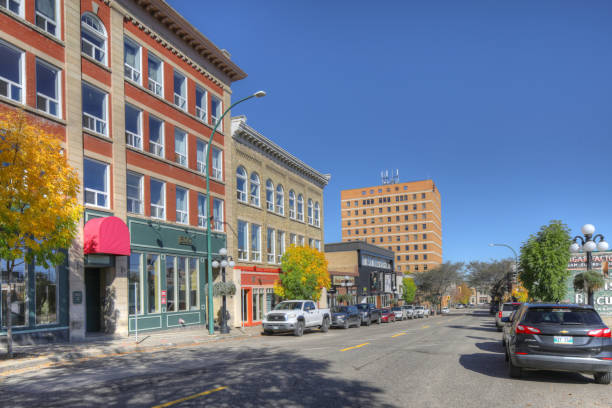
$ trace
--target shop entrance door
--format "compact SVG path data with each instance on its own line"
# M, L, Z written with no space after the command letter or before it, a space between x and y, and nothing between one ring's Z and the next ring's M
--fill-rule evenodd
M101 332L101 307L100 284L100 269L93 269L87 268L85 271L86 318L86 332Z
M251 302L251 298L250 294L251 290L247 289L242 289L241 293L242 297L242 321L244 325L248 326L252 324L252 319L250 315L251 307L250 308Z

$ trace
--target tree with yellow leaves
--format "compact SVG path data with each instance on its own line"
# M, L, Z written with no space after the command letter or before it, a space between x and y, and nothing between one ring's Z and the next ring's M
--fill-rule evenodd
M529 298L529 294L526 288L524 288L522 284L519 281L519 283L512 291L512 298L519 302L523 303L527 302Z
M322 288L329 288L331 283L328 272L328 264L324 254L316 249L303 246L291 246L285 253L281 260L281 266L282 272L274 287L274 292L283 299L307 299L318 301L321 295Z
M456 304L462 304L466 305L469 303L470 299L472 293L471 290L465 282L463 282L456 287L453 296L453 302Z
M12 289L5 292L7 308L6 312L7 334L7 353L12 358L11 304L14 290L11 285L11 279L16 267L33 262L46 267L60 264L63 260L63 253L59 250L68 248L77 232L77 224L83 210L76 200L80 185L77 173L68 165L58 138L28 119L24 113L11 111L0 113L0 265L4 265L6 282L2 282Z

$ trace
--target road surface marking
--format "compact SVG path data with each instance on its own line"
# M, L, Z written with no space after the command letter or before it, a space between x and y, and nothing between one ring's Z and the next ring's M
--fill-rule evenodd
M423 329L431 327L428 325L426 325L422 327Z
M358 345L342 349L339 351L345 351L358 348L362 347L371 343L364 343L359 345Z
M226 389L227 389L227 386L223 386L217 388L206 391L186 397L169 402L159 405L154 406L153 408L163 408L196 398L203 396L208 395L212 393Z
M409 334L404 332L403 333L399 333L391 336L393 338L404 335Z

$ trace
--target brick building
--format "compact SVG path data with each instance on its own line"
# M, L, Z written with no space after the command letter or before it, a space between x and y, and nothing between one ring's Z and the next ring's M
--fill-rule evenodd
M138 303L138 330L155 330L205 322L206 241L204 227L207 214L214 216L213 251L226 245L225 216L225 136L230 126L229 120L221 124L213 142L210 162L206 163L205 148L214 124L230 101L232 82L247 77L224 50L219 49L163 0L9 0L0 3L0 109L20 109L61 138L70 165L77 170L83 186L79 198L85 208L79 231L64 265L46 270L29 264L15 275L14 304L1 303L3 316L11 310L18 325L13 331L19 336L80 339L95 331L124 335L135 329L135 307ZM211 202L206 202L203 172L207 165L212 166ZM123 243L127 248L103 249L111 241ZM39 304L42 292L47 294L44 306Z
M363 241L385 248L395 253L396 270L403 273L415 273L425 271L442 263L442 237L441 200L439 191L432 180L419 181L391 184L345 190L341 192L342 242Z

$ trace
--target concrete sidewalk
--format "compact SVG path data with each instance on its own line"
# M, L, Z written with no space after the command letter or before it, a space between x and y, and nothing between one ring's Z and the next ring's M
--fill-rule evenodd
M217 330L214 335L209 335L206 326L198 326L160 332L139 333L138 342L134 336L119 338L105 335L91 336L81 342L28 345L14 345L14 359L4 359L6 351L6 344L0 345L0 378L42 368L99 358L118 356L136 353L143 353L160 351L166 349L201 345L214 342L257 336L261 335L261 326L257 326L241 328L232 328L229 334L220 334Z

